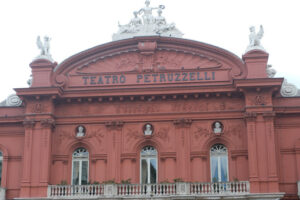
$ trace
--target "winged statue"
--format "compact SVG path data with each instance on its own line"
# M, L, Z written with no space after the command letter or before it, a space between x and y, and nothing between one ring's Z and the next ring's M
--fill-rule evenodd
M38 59L46 59L52 61L52 58L50 52L50 44L51 38L47 36L44 37L44 39L43 43L40 36L38 36L36 42L37 46L40 50L40 55L35 58Z
M43 44L39 35L37 38L37 41L36 42L38 47L41 51L40 55L45 55L43 56L50 55L49 51L50 47L50 40L52 39L47 36L44 37L44 42Z
M264 34L264 30L262 25L260 25L260 30L256 33L255 27L253 26L250 27L249 30L250 28L249 40L249 44L247 48L246 52L251 50L256 49L264 50L263 46L261 44L261 40Z
M262 39L264 32L263 27L264 26L260 25L260 29L258 33L255 32L255 27L253 26L250 27L250 33L249 38L250 42L250 46L260 46L260 40Z

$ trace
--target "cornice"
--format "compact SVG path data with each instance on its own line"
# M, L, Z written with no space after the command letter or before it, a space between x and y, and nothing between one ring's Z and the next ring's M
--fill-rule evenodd
M33 96L39 99L39 96L51 96L52 98L56 98L56 96L61 96L63 92L62 88L58 87L32 87L28 88L17 88L13 89L17 92L17 94L20 98L29 96Z
M283 80L283 78L259 78L255 79L238 79L234 80L234 84L236 88L264 88L268 87L269 88L273 87L277 87L279 91L280 86L281 87Z

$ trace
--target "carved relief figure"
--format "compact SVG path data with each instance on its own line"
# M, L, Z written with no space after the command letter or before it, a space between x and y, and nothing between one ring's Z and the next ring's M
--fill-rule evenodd
M78 126L77 130L76 137L84 137L85 135L85 128L82 126Z
M217 123L216 121L213 125L213 132L216 134L221 134L223 132L223 128L221 127L223 127L221 123L217 121Z
M254 99L254 104L257 105L265 105L267 103L264 97L265 96L257 95Z
M144 135L148 136L146 135L152 135L153 131L153 128L151 124L146 124L144 130Z

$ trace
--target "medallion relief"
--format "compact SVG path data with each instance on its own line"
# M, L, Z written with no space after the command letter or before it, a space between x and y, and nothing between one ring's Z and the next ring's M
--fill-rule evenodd
M146 123L141 127L143 128L138 128L142 125L135 125L137 126L130 125L130 129L128 125L125 131L124 135L125 135L124 139L124 143L123 147L126 152L133 150L131 148L137 144L138 143L145 140L151 140L153 139L160 140L160 142L168 147L171 145L172 140L169 134L170 128L169 126L163 125L160 126L151 124L150 128L152 129L147 129L146 125L150 125L150 123ZM152 134L144 134L146 133L144 132L148 130L149 132L150 133L152 130Z

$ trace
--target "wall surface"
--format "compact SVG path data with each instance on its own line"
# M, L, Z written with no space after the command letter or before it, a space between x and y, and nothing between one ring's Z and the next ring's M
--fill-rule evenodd
M172 181L179 178L187 182L211 182L210 149L215 144L224 144L228 150L229 181L249 181L251 193L286 193L286 197L296 198L297 190L297 182L300 178L300 97L284 98L280 96L280 88L283 80L279 78L268 78L265 72L268 56L266 52L254 50L244 55L243 60L222 49L198 42L180 39L157 37L143 37L109 43L84 51L67 59L58 65L47 60L35 60L31 65L33 76L32 87L16 89L18 95L24 101L21 107L0 107L0 149L3 153L2 178L1 186L6 188L6 198L23 197L47 197L47 186L63 183L71 184L72 164L72 155L75 149L82 147L89 151L89 182L101 182L111 180L118 182L129 179L134 183L140 183L140 153L142 148L149 145L155 147L158 153L158 182ZM216 135L213 130L215 121L222 123L222 131ZM145 124L152 124L152 135L144 135ZM81 138L76 136L79 125L84 126L85 135Z

